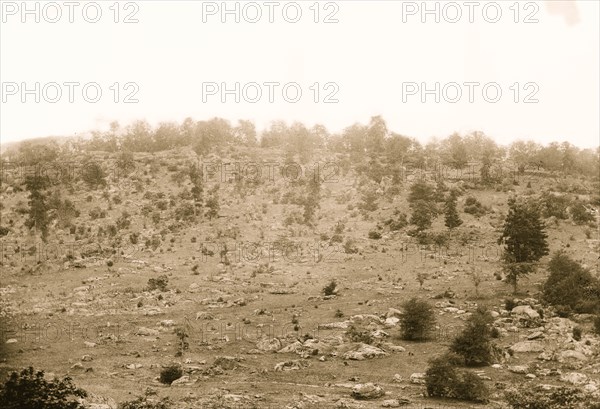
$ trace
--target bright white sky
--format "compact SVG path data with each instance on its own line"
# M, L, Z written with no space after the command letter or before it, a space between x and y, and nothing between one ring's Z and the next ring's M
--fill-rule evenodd
M2 142L42 136L82 134L93 129L106 130L113 119L125 125L137 119L147 119L153 126L161 121L180 121L189 116L197 120L218 116L231 120L252 119L260 130L273 120L301 121L308 125L321 123L334 133L355 122L366 123L372 115L382 115L391 130L424 141L433 136L444 137L456 131L482 130L502 144L518 139L531 139L541 143L566 140L581 147L599 146L599 70L599 4L597 0L518 2L519 22L515 24L515 1L497 1L503 14L497 23L486 22L482 9L489 1L480 1L473 11L474 24L469 22L469 7L457 0L463 14L459 23L444 22L443 8L448 2L427 1L429 9L439 2L441 22L437 24L431 14L421 23L422 2L390 1L356 1L320 2L319 23L314 23L314 1L300 1L302 16L298 23L287 23L282 14L284 0L274 10L274 23L269 23L269 6L261 1L256 2L264 15L258 23L235 22L233 14L222 24L220 14L203 16L203 8L222 7L221 2L181 1L139 1L127 6L121 1L119 21L132 12L139 23L114 23L114 1L98 2L103 15L97 24L86 22L82 15L83 2L74 8L73 23L69 23L69 6L58 0L62 18L55 24L44 21L44 2L40 2L40 23L36 23L33 13L22 23L22 2L1 1L0 39L2 96L0 134ZM302 100L294 104L285 101L276 87L274 104L268 101L268 88L263 86L264 97L257 103L235 102L231 95L224 104L218 95L202 97L203 82L233 83L298 82L303 92ZM497 104L484 101L480 85L475 91L473 104L468 101L469 88L462 86L463 96L459 103L435 102L432 95L423 103L418 95L402 95L403 82L427 83L431 89L434 83L496 82L503 93ZM73 104L68 101L69 87L62 85L62 98L58 103L34 102L34 94L21 101L21 82L33 89L35 83L98 82L103 92L100 102L90 103L83 100L80 87L75 89ZM326 104L321 101L334 88L322 89L327 81L338 84L337 103ZM121 101L134 88L122 89L126 82L136 82L138 103L126 104ZM522 103L535 87L523 88L528 81L537 84L536 103ZM314 103L311 84L321 83L320 103ZM121 83L120 102L115 104L110 85ZM520 83L519 102L515 104L512 84ZM331 11L339 22L327 24L322 22ZM45 16L54 19L56 8L46 8ZM454 18L457 9L446 7L447 17ZM485 18L495 18L494 9L489 6ZM295 18L294 9L290 5L286 17ZM248 18L253 18L256 9L246 8ZM416 15L407 15L413 5L419 8ZM523 23L530 13L537 23ZM94 18L94 9L88 7L86 17ZM37 2L30 1L27 6L33 10ZM228 7L233 8L236 2L228 1ZM47 88L53 99L55 90ZM240 10L248 2L239 2ZM451 99L456 90L448 90Z

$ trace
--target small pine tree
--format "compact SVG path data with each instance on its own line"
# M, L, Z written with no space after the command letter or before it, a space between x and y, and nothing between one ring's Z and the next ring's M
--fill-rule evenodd
M480 307L470 316L464 329L454 340L450 347L450 351L462 357L466 366L474 366L489 365L493 360L493 348L491 343L492 333L491 323L493 319L490 313L485 309Z
M428 229L432 225L433 219L433 212L430 204L422 200L415 202L411 216L410 223L416 226L418 233Z
M454 195L450 195L449 199L445 202L445 226L449 228L449 229L453 229L459 226L463 223L459 216L456 206L456 198Z
M25 226L29 228L35 227L41 234L42 240L46 242L48 231L48 226L50 222L50 216L47 214L50 208L47 202L47 198L44 191L48 186L48 180L39 176L28 176L25 181L26 188L29 192L29 209L28 218L25 222Z
M420 300L416 298L412 298L404 303L402 306L404 313L400 321L402 330L401 331L402 338L406 340L420 341L428 339L431 332L435 324L435 317L433 308L428 302Z

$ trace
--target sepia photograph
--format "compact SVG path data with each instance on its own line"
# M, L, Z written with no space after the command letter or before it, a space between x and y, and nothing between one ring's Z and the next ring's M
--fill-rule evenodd
M68 1L0 0L0 409L600 409L600 0L339 0L260 1L128 0Z

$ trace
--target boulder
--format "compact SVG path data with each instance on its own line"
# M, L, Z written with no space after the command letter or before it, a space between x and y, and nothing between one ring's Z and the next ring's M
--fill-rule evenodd
M380 397L384 396L385 392L384 392L383 388L378 385L371 383L364 384L359 384L355 385L352 389L351 395L354 399L361 400L369 400L376 399Z
M515 353L541 352L544 350L543 346L540 342L534 341L522 341L514 344L510 347L510 350Z
M358 360L363 360L368 359L385 356L388 354L381 349L374 346L362 343L358 343L353 350L345 352L343 355L343 359Z
M561 381L573 384L574 385L581 385L587 383L588 379L589 378L585 375L581 373L575 372L572 372L564 374L560 377Z
M426 374L424 373L414 373L410 375L410 382L414 384L425 384L426 382L425 383Z
M308 362L301 360L289 360L291 361L287 361L281 362L276 364L274 368L275 371L281 371L298 370L306 367L309 365Z
M587 361L588 359L583 353L578 351L572 350L563 350L565 351L561 351L558 357L558 361L560 362L564 362L570 360Z
M256 348L261 351L271 352L272 351L276 351L281 349L281 342L279 339L275 338L261 338L256 344Z
M539 313L528 305L522 305L516 307L511 310L511 315L513 315L527 318L532 319L536 319L540 318L540 317Z
M529 368L525 365L515 365L513 366L509 366L508 369L510 372L518 374L527 374L529 370Z
M157 330L144 327L140 327L136 332L135 334L137 335L144 336L155 336L159 335L159 331Z

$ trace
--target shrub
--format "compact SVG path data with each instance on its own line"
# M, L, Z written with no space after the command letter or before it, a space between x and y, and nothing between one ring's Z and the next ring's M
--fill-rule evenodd
M575 327L574 327L572 331L572 335L574 340L579 341L581 340L582 332L583 332L581 327L577 326Z
M382 236L381 233L375 230L371 230L370 232L369 230L368 237L369 239L373 239L376 240L381 239Z
M162 369L160 373L160 382L164 384L169 384L183 376L183 371L179 364L172 364Z
M486 309L479 307L468 319L466 325L462 333L457 336L450 347L450 351L462 357L466 366L472 366L489 365L493 360L493 348L491 342L492 337L491 324L493 321L491 314Z
M581 202L576 202L570 209L570 214L572 219L576 224L580 225L588 223L594 220L594 217L588 210Z
M345 243L344 244L344 252L347 254L353 254L358 253L359 250L352 239L347 239Z
M424 340L428 338L435 324L435 317L433 308L428 302L420 300L416 298L412 298L404 303L402 306L404 313L401 319L401 335L404 340L413 340L417 341Z
M332 280L331 282L322 289L322 293L326 296L328 296L333 295L337 293L337 284L335 280Z
M529 386L508 389L505 393L505 398L509 404L514 409L580 409L591 407L585 405L586 399L579 389L572 387L560 387L549 391L538 388L533 388Z
M168 398L164 398L160 401L147 400L147 397L138 397L137 399L129 401L123 402L118 405L118 409L170 409L172 406L171 402Z
M578 313L594 313L600 311L600 281L592 276L589 270L584 268L577 262L561 251L555 253L549 263L548 268L550 274L543 286L543 297L546 302L556 306L563 306L562 309L570 309Z
M82 389L75 387L71 382L71 377L66 377L61 380L55 378L51 381L44 380L44 371L36 371L31 367L24 369L19 373L12 372L5 383L0 388L0 407L4 409L76 409L83 408L83 405L76 401L76 397L83 398L88 394Z
M427 394L432 397L439 397L452 398L476 402L487 402L489 394L489 392L482 379L476 375L468 371L460 370L452 365L452 359L447 356L442 356L431 361L425 377Z
M600 315L597 315L594 319L594 332L598 335L600 335Z
M563 220L568 218L567 209L570 203L570 199L567 195L559 196L548 192L544 192L541 196L539 202L541 209L542 214L544 218L554 217L558 219L563 219Z
M465 199L464 212L470 214L474 215L475 217L479 217L485 214L486 210L484 206L475 198L471 196L470 196Z
M510 311L517 306L517 305L516 301L512 298L508 298L506 299L505 300L505 309L508 311Z
M346 336L353 342L359 342L367 344L371 344L373 342L373 338L371 335L370 331L363 329L358 328L352 325L346 330Z
M148 280L148 291L152 291L157 289L161 291L166 291L166 288L168 284L168 278L166 275L162 275L157 278L156 279L152 278Z

